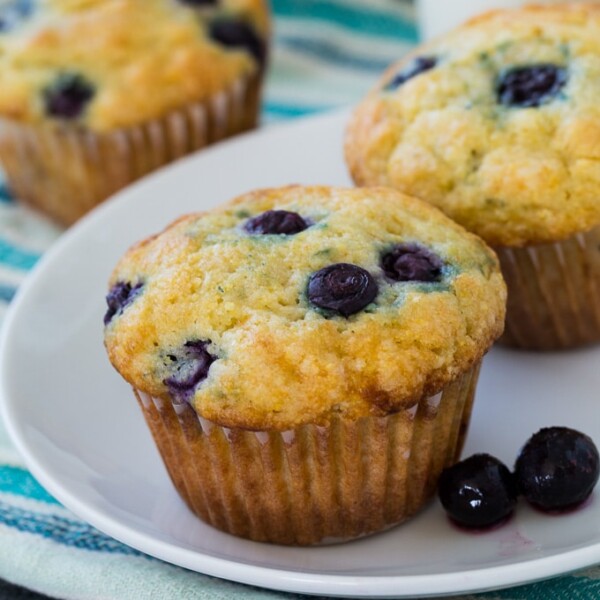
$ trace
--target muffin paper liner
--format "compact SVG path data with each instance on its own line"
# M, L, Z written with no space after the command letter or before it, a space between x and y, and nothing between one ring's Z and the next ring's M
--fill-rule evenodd
M458 460L468 427L479 369L478 364L437 395L423 399L410 408L386 417L366 417L353 421L337 415L327 427L309 424L287 431L255 431L223 427L200 417L189 404L173 404L169 397L154 397L133 389L175 487L190 509L204 521L223 531L257 541L299 545L339 542L381 531L405 520L422 508L435 492L438 477L443 469Z
M501 343L528 349L547 350L573 347L600 341L600 226L584 233L579 233L564 241L521 248L496 248L508 289L508 300L506 328Z
M248 79L240 80L230 88L202 102L194 103L168 113L165 117L148 121L136 126L98 133L74 126L57 127L24 125L7 119L0 119L0 159L12 191L20 198L64 225L70 225L95 206L121 188L159 167L220 140L255 127L258 119L261 87L261 73Z

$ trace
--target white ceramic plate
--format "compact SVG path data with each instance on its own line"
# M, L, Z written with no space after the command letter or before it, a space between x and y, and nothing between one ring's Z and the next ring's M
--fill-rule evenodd
M102 321L107 278L115 262L132 242L158 230L181 213L203 209L255 187L294 183L349 184L341 155L344 114L333 114L254 134L220 146L172 166L124 192L68 232L44 258L20 292L4 325L0 368L3 416L14 440L37 479L66 506L99 529L136 548L177 565L227 579L281 590L339 596L403 597L449 594L488 589L544 578L600 562L600 502L597 495L581 510L559 517L545 516L520 503L516 517L503 527L487 534L469 534L451 527L437 501L408 524L385 533L345 545L306 549L269 546L231 537L204 525L187 510L171 485L129 389L107 362L102 342ZM519 449L529 435L543 426L564 425L582 429L600 442L598 394L600 387L600 348L542 355L495 349L486 359L465 454L485 450L512 464Z

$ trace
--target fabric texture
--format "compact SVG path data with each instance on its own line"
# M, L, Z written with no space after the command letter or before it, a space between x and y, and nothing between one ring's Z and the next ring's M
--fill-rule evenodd
M176 599L218 600L235 597L250 600L297 598L301 596L259 589L222 580L185 570L149 557L112 539L79 519L50 496L33 478L12 446L0 423L0 578L55 598L79 600ZM268 124L318 112L359 101L385 67L406 52L417 40L413 8L407 0L278 0L272 0L275 17L275 45L264 106L263 123ZM2 318L20 283L42 254L61 233L59 229L14 200L0 180L0 314ZM588 598L600 597L600 566L582 572L530 585L478 595L462 596L462 600L530 600ZM31 597L27 592L17 593L0 587L1 597Z

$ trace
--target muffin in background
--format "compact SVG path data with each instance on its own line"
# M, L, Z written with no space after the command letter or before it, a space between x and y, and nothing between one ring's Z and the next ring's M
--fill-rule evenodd
M14 193L62 224L70 224L114 192L160 166L214 142L256 126L259 111L261 87L267 55L269 16L265 0L34 0L8 0L0 4L0 160Z
M432 497L440 471L457 460L467 431L481 359L503 329L506 291L494 252L430 205L388 189L346 189L294 186L250 193L211 211L182 217L164 231L132 247L120 261L111 278L105 320L105 346L114 368L131 384L174 485L191 510L207 523L232 534L264 542L304 545L346 540L380 531L408 519Z
M483 238L498 254L509 291L505 343L525 348L545 350L571 347L600 341L600 168L600 104L600 6L596 4L574 4L489 12L420 48L387 71L376 89L358 106L347 128L346 157L354 181L360 185L387 185L432 203L465 227Z

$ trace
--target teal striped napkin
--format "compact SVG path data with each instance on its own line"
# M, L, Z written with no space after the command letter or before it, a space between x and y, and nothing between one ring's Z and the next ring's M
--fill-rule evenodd
M0 577L57 598L83 600L104 598L117 600L180 599L218 600L235 597L251 600L295 598L299 596L257 589L198 574L158 561L116 541L83 522L59 504L31 476L14 450L0 425ZM276 0L272 4L276 16L274 56L265 101L264 122L271 123L314 113L356 101L368 90L382 70L417 41L412 4L406 0ZM23 278L61 231L13 200L0 179L0 320ZM600 567L580 573L522 587L469 597L484 600L501 599L508 600L577 599L600 598Z

